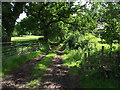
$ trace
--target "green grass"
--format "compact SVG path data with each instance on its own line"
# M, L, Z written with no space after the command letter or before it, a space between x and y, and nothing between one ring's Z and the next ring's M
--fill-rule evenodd
M39 55L43 53L44 52L38 51L36 52L34 52L22 55L18 56L19 55L9 57L9 58L2 62L2 71L1 75L3 76L7 74L15 69L27 61L32 58L34 58Z
M34 68L34 69L33 73L32 78L37 78L35 79L30 81L27 85L29 87L35 87L36 88L38 83L40 83L42 78L43 74L45 74L46 70L50 65L54 56L57 54L53 53L48 53L50 54L46 55L47 56L43 58ZM39 87L40 89L40 86Z
M80 86L81 84L83 87L84 88L118 88L119 87L120 89L120 83L118 79L116 78L105 79L102 74L103 73L97 72L95 73L91 73L90 75L90 73L85 75L80 78L79 79Z
M30 35L26 35L22 37L13 37L12 36L11 41L26 41L33 40L37 40L39 38L43 38L43 36L38 36Z
M40 45L40 48L39 49L41 49L41 51L48 51L48 50L50 46L49 45L47 42L44 42L44 41L43 42L37 42L37 41L39 38L43 38L44 36L34 36L34 35L26 35L21 37L13 37L11 38L11 41L13 41L13 42L17 42L16 44L20 45L19 44L31 43L32 44L32 43L35 43ZM27 49L25 47L23 49ZM21 50L22 48L19 48ZM21 41L20 43L19 41ZM30 47L31 48L31 46ZM17 41L18 41L18 42ZM34 47L34 46L33 46Z

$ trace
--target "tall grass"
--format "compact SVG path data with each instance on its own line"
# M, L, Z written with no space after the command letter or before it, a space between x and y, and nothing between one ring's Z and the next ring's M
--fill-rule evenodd
M83 87L84 88L118 88L119 87L120 89L120 83L118 79L117 78L105 79L103 75L101 74L103 73L97 72L93 72L95 73L91 73L84 75L86 76L81 76L79 79L80 86L81 84Z

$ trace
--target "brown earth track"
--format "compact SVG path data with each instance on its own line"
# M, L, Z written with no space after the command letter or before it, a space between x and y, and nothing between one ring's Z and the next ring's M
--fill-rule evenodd
M71 77L69 74L69 69L63 65L62 66L63 61L62 57L59 55L62 54L62 51L58 51L53 60L52 61L52 62L49 68L47 69L45 74L43 75L42 80L38 86L37 88L33 88L32 90L35 89L33 90L46 89L44 90L49 89L59 89L57 90L61 89L62 90L79 88L78 84L75 82L77 81L75 77ZM29 60L29 61L24 64L19 68L18 68L10 74L4 77L2 83L2 89L4 90L8 89L6 90L16 90L21 88L26 90L27 89L31 89L27 87L26 87L29 81L33 79L31 77L34 66L44 57L50 52L46 52L48 53L45 53L39 56L34 59ZM42 85L42 89L41 87Z
M6 75L6 76L2 78L2 83L1 81L2 87L3 90L5 89L9 89L7 90L11 89L14 90L15 89L22 88L26 88L26 84L30 81L32 72L34 68L34 67L42 58L46 56L49 52L45 52L47 53L43 53L42 55L38 56L35 58L28 61L20 67L16 69L16 70L12 72L8 75Z

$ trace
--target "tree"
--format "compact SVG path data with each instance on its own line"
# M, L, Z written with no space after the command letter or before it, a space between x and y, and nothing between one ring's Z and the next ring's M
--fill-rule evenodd
M15 25L16 20L19 16L21 12L22 14L23 10L23 5L24 7L25 3L21 3L17 2L18 3L14 2L3 2L2 5L2 12L3 10L2 15L2 28L3 32L2 39L3 42L10 42L11 40L12 35Z
M38 28L38 23L36 19L33 18L35 17L30 16L32 17L27 17L22 20L15 25L15 29L18 35L29 34L34 34L35 36L35 34L39 35L41 33ZM34 21L34 25L33 23Z
M102 10L101 11L102 15L101 13L100 19L100 23L104 24L105 28L104 26L104 29L101 30L101 38L105 40L108 44L110 44L111 49L112 48L112 44L114 40L118 40L119 43L120 41L120 22L119 24L120 17L118 16L120 16L119 12L120 12L119 8L120 4L118 3L105 3L103 7L105 8Z
M69 25L69 23L64 21L67 21L65 20L69 18L71 14L75 13L77 11L78 7L73 7L73 3L68 3L58 2L60 3L55 2L39 3L35 2L33 3L29 3L28 7L27 5L26 8L26 12L28 17L32 17L37 21L35 22L38 22L33 24L37 24L37 29L41 30L39 31L42 32L47 43L49 38L49 37L54 34L52 34L54 31L55 35L51 37L56 37L56 35L55 34L59 35L56 33L61 33L62 29L61 31L60 28L57 26L61 23L60 22L68 23Z

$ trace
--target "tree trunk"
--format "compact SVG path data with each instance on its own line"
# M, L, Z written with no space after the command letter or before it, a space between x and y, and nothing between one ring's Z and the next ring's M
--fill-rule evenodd
M11 3L7 3L5 2L3 3L2 4L2 10L3 8L2 12L3 10L2 15L2 27L4 28L2 38L2 42L10 42L11 40L12 35L14 28L16 20L19 16L21 12L22 14L23 10L23 6L27 3L25 2L19 2L21 3L18 2L14 3L12 7Z
M112 43L110 43L110 57L112 54Z
M45 42L48 42L48 30L47 32L48 28L47 28L45 29L44 30L44 38Z
M50 44L48 38L48 30L47 32L48 28L45 28L44 31L43 35L44 33L44 44L46 51L50 49Z
M11 36L7 36L3 38L2 37L2 42L11 42Z
M7 27L5 33L3 29L3 33L4 32L2 36L2 42L11 42L12 32L13 34L14 27L9 27L8 29Z

